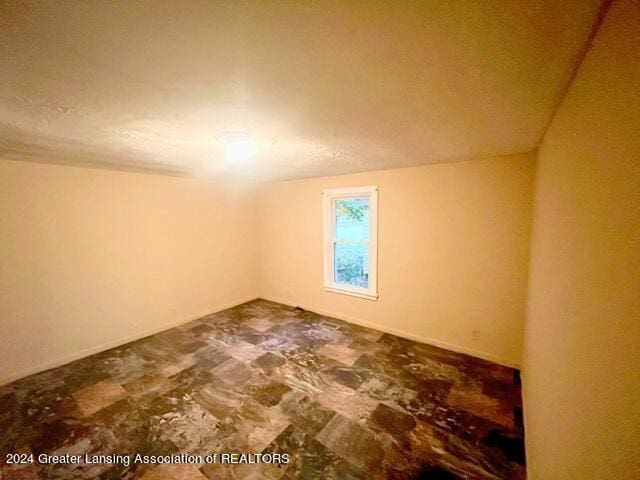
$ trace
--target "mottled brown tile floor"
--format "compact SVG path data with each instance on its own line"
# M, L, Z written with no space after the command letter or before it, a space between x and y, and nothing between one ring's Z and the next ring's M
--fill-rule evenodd
M132 478L155 479L251 478L282 479L306 478L365 479L379 478L472 479L519 479L525 477L520 391L517 372L508 368L297 309L257 300L140 340L0 387L0 449L3 453L0 478ZM5 451L41 454L136 454L160 455L175 453L206 454L214 452L277 453L290 455L289 464L140 465L92 464L8 466L4 461Z

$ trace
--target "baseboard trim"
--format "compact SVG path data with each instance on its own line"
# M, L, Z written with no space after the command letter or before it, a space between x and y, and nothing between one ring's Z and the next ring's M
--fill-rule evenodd
M190 315L186 318L170 322L154 328L138 332L134 334L81 350L77 352L54 359L20 371L6 377L0 378L0 386L28 376L61 366L84 357L105 351L148 336L179 326L211 314L260 298L256 296L251 296L211 308L206 311L199 314Z
M502 365L519 369L521 365L510 360L488 353L453 344L436 339L415 334L402 330L378 324L354 317L348 316L335 312L268 295L261 295L248 297L214 307L202 313L191 315L186 318L167 323L160 326L81 350L77 352L54 359L20 371L0 379L0 386L28 376L61 366L84 357L105 351L148 336L182 325L197 319L259 298L293 307L299 307L319 314L336 318L347 322L392 334L401 337L490 361Z
M266 300L294 307L298 307L319 314L336 318L350 323L377 330L411 340L475 357L512 368L520 369L519 363L513 361L496 355L453 344L440 340L415 334L399 329L378 324L354 317L344 315L337 312L330 311L312 306L306 305L289 300L275 297L268 295L261 295L260 298Z

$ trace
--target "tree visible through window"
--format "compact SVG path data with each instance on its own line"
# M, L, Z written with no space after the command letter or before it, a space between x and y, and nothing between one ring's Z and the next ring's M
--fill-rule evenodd
M324 285L327 290L340 293L344 293L377 299L377 246L377 187L355 187L342 189L324 190L323 195L324 225Z
M335 231L334 258L335 282L339 284L346 284L364 288L368 288L369 212L369 198L364 198L335 199Z

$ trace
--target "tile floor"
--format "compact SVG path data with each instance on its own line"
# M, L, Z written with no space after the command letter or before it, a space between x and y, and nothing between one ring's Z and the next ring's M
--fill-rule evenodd
M260 299L111 350L0 387L0 479L36 478L255 479L411 479L525 479L521 401L517 371L473 358ZM5 451L52 455L165 454L186 453L201 455L226 452L290 454L289 464L194 464L135 465L109 464L6 465Z

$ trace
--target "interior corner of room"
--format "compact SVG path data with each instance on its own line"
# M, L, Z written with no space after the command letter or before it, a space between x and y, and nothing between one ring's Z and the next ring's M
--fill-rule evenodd
M560 2L527 0L507 5L495 1L413 5L253 4L186 2L182 10L168 3L45 3L9 1L0 6L0 71L0 301L0 453L99 451L146 431L168 452L192 453L218 447L258 453L291 451L292 464L215 469L207 465L156 466L132 470L0 465L0 477L17 478L95 478L229 478L260 474L262 478L477 478L632 480L640 477L640 4L635 0ZM179 425L133 417L163 408ZM121 448L147 448L150 436Z

